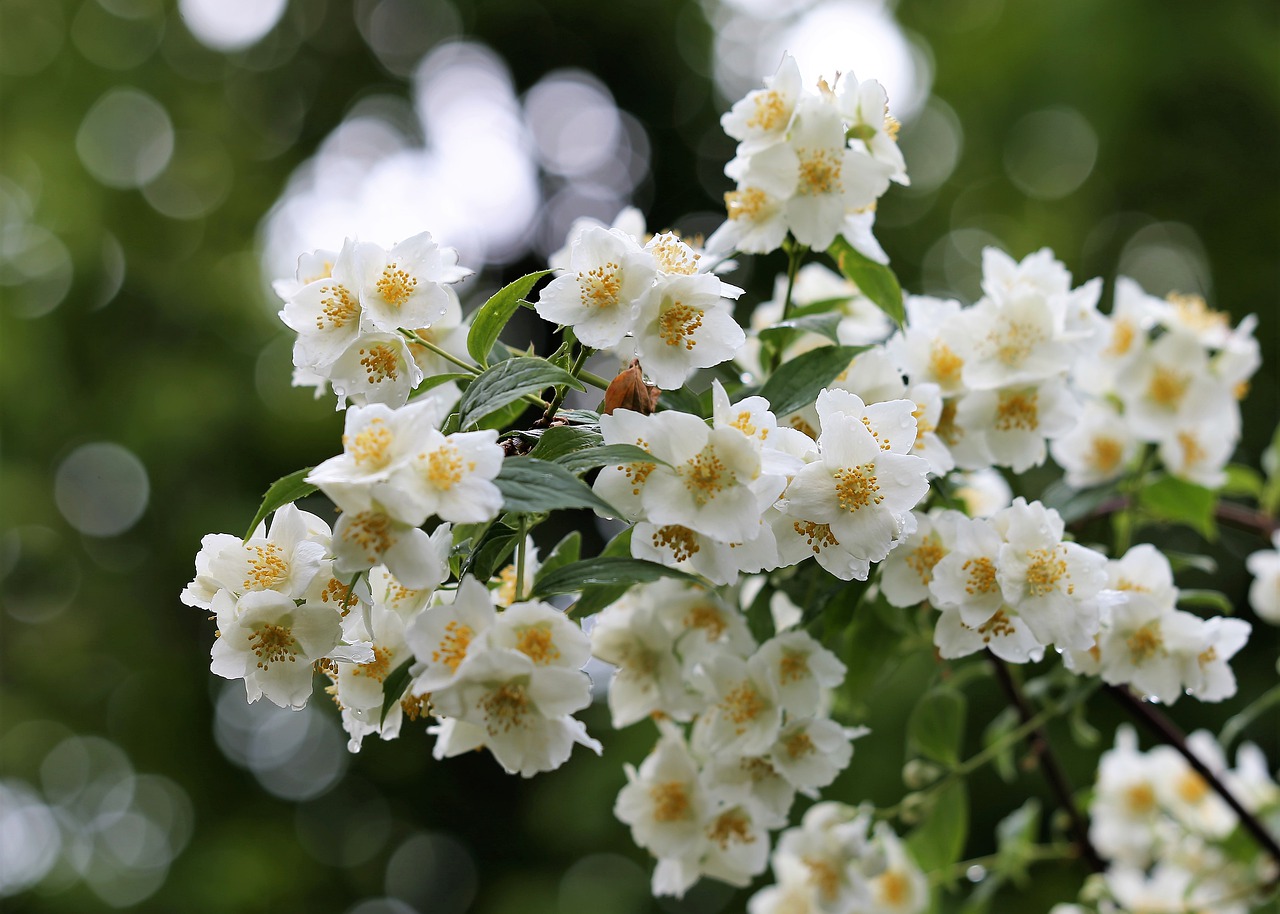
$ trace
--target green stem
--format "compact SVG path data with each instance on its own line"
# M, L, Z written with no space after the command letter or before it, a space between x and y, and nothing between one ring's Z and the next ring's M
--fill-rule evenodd
M513 603L523 602L523 589L527 542L527 519L525 515L520 515L517 546L516 570Z
M478 375L482 372L479 367L462 360L430 341L422 337L414 331L401 329L401 334L412 343L422 346L438 356L469 373L473 375Z
M944 885L964 877L971 868L976 866L988 869L998 865L1002 862L1000 853L957 862L944 869L932 871L926 875L930 885ZM1022 859L1031 863L1072 858L1075 850L1073 845L1065 843L1056 843L1047 845L1034 845L1026 849Z
M610 382L607 380L589 371L584 369L579 371L577 377L588 384L603 391L607 390Z
M799 244L789 237L783 245L788 255L788 281L781 321L789 320L794 309L793 295L798 271L808 250L806 246ZM770 371L776 370L781 361L783 348L781 344L772 354L770 361Z
M560 407L569 389L569 385L563 385L556 388L553 399L538 424L546 426L553 420L557 411ZM570 374L577 379L584 363L593 350L578 343L578 350L570 368Z

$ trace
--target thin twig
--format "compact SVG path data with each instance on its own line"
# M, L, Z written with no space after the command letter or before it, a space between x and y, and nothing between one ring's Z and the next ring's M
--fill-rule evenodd
M1127 686L1117 686L1108 684L1103 687L1113 698L1142 723L1161 741L1177 750L1190 765L1236 814L1243 826L1267 853L1280 864L1280 844L1253 813L1248 811L1207 765L1189 749L1185 736L1176 725L1149 703L1138 699Z
M1050 743L1044 727L1037 726L1028 736L1027 740L1033 753L1039 760L1045 776L1057 798L1060 806L1068 813L1075 841L1084 860L1094 872L1104 872L1107 866L1089 840L1087 823L1075 801L1070 783ZM1024 723L1031 721L1036 715L1023 695L1006 663L990 652L988 656L994 668L996 676Z

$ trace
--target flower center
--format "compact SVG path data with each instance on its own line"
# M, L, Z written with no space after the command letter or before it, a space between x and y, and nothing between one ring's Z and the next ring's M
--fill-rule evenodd
M526 716L529 712L530 701L524 685L512 681L503 685L483 698L478 705L484 715L487 732L492 736L502 732L509 732L514 728L521 727Z
M270 623L265 623L253 629L249 645L251 651L259 659L255 667L266 672L272 663L296 662L296 651L299 646L289 627Z
M703 311L676 301L662 313L658 320L658 332L661 339L669 346L675 347L683 345L686 350L692 350L697 343L693 336L703 323Z
M1155 403L1169 409L1174 409L1179 405L1190 383L1191 378L1189 374L1182 373L1166 366L1156 366L1154 370L1147 389L1147 397Z
M758 92L754 97L754 111L745 126L767 132L774 131L784 124L788 118L785 101L779 93L773 90Z
M529 657L535 664L546 665L561 657L561 654L554 642L552 634L547 626L540 625L527 628L519 633L516 643L517 650Z
M677 563L685 561L690 558L700 550L695 532L683 526L677 525L666 525L655 530L651 540L655 548L671 551L672 559Z
M1015 429L1033 431L1038 428L1038 394L1033 391L1028 393L1001 394L998 402L996 415L993 425L997 430L1009 432Z
M966 593L972 596L982 593L989 593L995 591L997 587L996 569L992 560L985 556L979 556L965 561L962 566L962 571L969 572L965 589Z
M837 499L841 509L851 512L870 505L877 505L883 501L883 496L879 494L878 480L874 472L875 468L874 463L866 463L855 467L838 469L834 475Z
M736 725L736 733L740 734L745 731L745 725L759 716L767 707L766 702L749 680L745 680L727 693L721 703L721 707L729 720Z
M673 822L688 818L691 810L690 800L684 783L677 781L669 781L654 786L650 791L650 797L654 804L653 817L657 822Z
M321 312L316 319L317 330L324 330L327 324L329 329L340 329L358 317L360 310L359 303L344 285L334 285L322 287Z
M821 149L811 152L800 148L797 153L800 160L799 169L800 182L796 192L804 196L837 193L842 193L841 175L842 165L840 151Z
M755 221L766 207L767 195L763 190L753 187L746 187L739 190L725 192L724 197L728 219L733 220L744 219Z
M452 620L445 625L444 633L431 657L432 662L443 663L454 673L465 658L474 633L470 627L456 620Z
M392 262L385 267L380 278L376 283L376 289L386 302L394 307L399 308L409 299L418 283L418 279L398 267L397 263Z
M1126 644L1129 650L1131 661L1136 665L1141 665L1159 653L1163 653L1163 640L1158 622L1154 621L1145 625L1134 632L1126 639Z
M940 384L947 385L952 385L960 382L963 366L963 359L954 352L946 343L939 339L935 339L931 346L929 358L929 368Z
M378 682L383 682L390 671L392 653L389 648L374 646L374 660L368 663L358 664L353 674L357 676L363 675Z
M391 346L384 343L380 343L358 351L361 356L360 364L365 370L369 384L378 384L385 380L395 381L398 376L398 357L396 352Z
M945 555L945 551L937 535L931 535L906 557L906 564L914 570L919 577L923 585L927 585L932 581L933 569Z
M283 556L281 547L274 543L268 543L264 546L247 547L254 555L249 561L249 568L242 588L246 591L268 590L285 580L289 573L289 564Z
M712 445L708 445L698 454L687 461L681 472L686 489L691 493L696 504L701 507L734 481L734 476L727 469Z
M1061 557L1059 548L1032 550L1029 554L1031 561L1026 573L1027 588L1032 595L1038 597L1044 596L1057 589L1058 582L1064 577L1069 577L1065 559ZM1067 584L1067 594L1073 593L1073 585Z
M709 839L717 843L722 850L726 850L731 842L749 844L755 842L755 836L750 834L749 827L750 823L746 816L737 808L721 814L707 829L707 835Z
M390 456L390 448L393 438L391 431L387 428L383 419L375 417L365 429L352 437L343 436L343 443L358 465L369 465L365 469L379 469L385 466Z

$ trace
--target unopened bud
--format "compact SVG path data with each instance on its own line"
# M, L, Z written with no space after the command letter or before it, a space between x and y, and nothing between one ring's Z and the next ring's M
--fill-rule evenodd
M655 412L660 392L659 388L645 384L639 361L634 358L628 367L619 373L609 385L605 393L602 414L611 414L616 409L627 409L647 415Z
M935 781L941 775L942 770L939 766L921 759L912 759L904 765L902 772L903 783L909 790L918 790L927 786Z

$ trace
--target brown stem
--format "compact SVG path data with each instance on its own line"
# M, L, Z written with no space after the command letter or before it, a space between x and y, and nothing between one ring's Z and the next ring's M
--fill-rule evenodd
M1235 502L1219 501L1215 504L1214 515L1216 519L1234 526L1257 533L1262 536L1268 538L1280 527L1280 522L1263 512ZM1120 496L1103 501L1086 514L1072 522L1069 526L1075 530L1091 521L1114 514L1131 506L1133 500L1127 496Z
M1075 842L1083 859L1094 872L1103 872L1108 868L1089 840L1087 824L1074 799L1070 783L1050 743L1043 727L1037 727L1028 736L1027 740L1032 752L1039 760L1045 776L1057 798L1060 806L1067 812ZM1024 723L1029 722L1036 715L1021 692L1007 664L993 654L987 653L998 680Z
M1241 823L1263 849L1280 864L1280 845L1275 838L1253 814L1249 812L1210 769L1190 749L1183 734L1175 724L1148 702L1143 701L1136 697L1127 686L1118 686L1105 684L1106 691L1133 716L1141 722L1160 740L1176 749L1188 763L1227 804L1235 812Z

